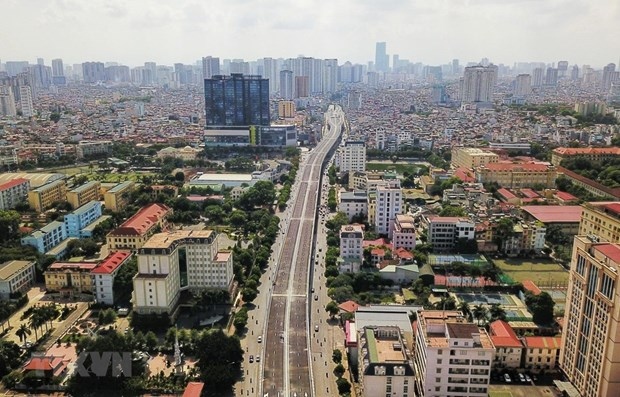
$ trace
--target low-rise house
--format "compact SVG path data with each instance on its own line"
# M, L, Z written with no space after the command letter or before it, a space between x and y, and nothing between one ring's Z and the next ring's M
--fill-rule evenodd
M507 322L501 320L497 320L489 324L489 334L492 342L495 347L495 354L493 364L493 368L497 370L501 369L510 368L516 369L521 367L521 363L523 350L523 345L521 341Z
M536 370L554 370L558 364L559 360L561 345L561 337L526 336L523 339L525 353L524 354L524 368L538 371Z

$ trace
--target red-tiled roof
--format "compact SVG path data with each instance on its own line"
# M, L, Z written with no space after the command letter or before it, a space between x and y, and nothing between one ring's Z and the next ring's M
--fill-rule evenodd
M189 382L186 387L185 389L182 397L200 397L204 386L204 383L200 382Z
M397 248L394 253L399 259L408 260L413 259L414 257L414 255L410 252L405 249L406 248L399 247L401 248Z
M342 303L338 306L341 310L350 313L356 312L360 305L353 301L349 300Z
M523 338L524 343L527 348L534 348L555 349L560 349L561 345L561 337L551 337L533 336L529 336Z
M557 167L558 173L565 174L568 178L573 179L599 190L615 198L620 198L620 188L610 188L600 183L588 178L578 174L572 171L562 167Z
M480 168L488 170L492 172L513 171L519 171L542 172L547 171L550 167L548 164L535 162L515 163L507 163L500 162L496 163L490 163Z
M616 263L620 265L620 246L616 244L611 244L603 244L594 246L594 249L600 252L604 255L609 258Z
M90 271L98 265L96 263L82 262L55 262L48 267L48 270L56 270L73 269L86 270Z
M509 190L505 188L501 188L497 190L497 192L498 194L506 199L512 199L517 198L517 196Z
M390 246L392 245L387 242L387 240L383 238L378 238L380 239L372 240L364 240L362 243L363 248L365 248L373 246Z
M620 214L620 203L607 203L603 205L602 206L602 207L616 214ZM592 203L595 205L596 205L596 203Z
M540 206L534 205L532 206L525 206L521 207L523 211L525 211L538 220L544 223L580 223L582 211L582 206Z
M469 170L465 168L459 167L454 172L453 176L458 178L462 181L466 183L475 182L475 178L472 172Z
M520 193L524 196L528 198L539 198L540 196L538 193L533 190L528 188L525 188L520 190Z
M24 178L18 178L11 180L2 184L0 184L0 191L2 191L13 187L21 184L25 182L28 182L28 180Z
M559 199L565 201L574 201L578 200L578 198L567 192L566 192L559 191L555 193L555 196Z
M381 248L375 248L371 250L371 255L376 256L384 256L385 254L385 250Z
M496 347L522 347L522 343L518 338L509 324L501 320L493 321L489 326L489 330L491 335L491 339Z
M529 280L524 280L522 283L523 287L527 290L531 292L535 295L539 295L541 292L541 291L533 281Z
M561 147L553 150L554 153L567 156L574 155L590 155L599 154L620 155L620 147L606 147L596 148L592 147L584 148L573 148Z
M135 214L126 221L118 228L113 231L109 234L113 236L117 235L119 236L132 235L142 235L146 232L171 211L171 209L165 205L156 203L142 208Z
M118 251L109 254L96 268L91 271L91 273L100 274L111 274L125 262L131 255L131 253L126 251Z

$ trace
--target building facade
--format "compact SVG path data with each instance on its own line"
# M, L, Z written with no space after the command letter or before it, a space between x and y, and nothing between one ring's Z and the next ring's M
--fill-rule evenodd
M428 240L432 247L433 251L450 251L454 249L457 242L461 239L473 240L475 237L475 223L466 218L452 217L429 216L427 219L428 227Z
M526 162L522 163L492 163L476 168L475 173L476 181L480 183L496 183L500 186L511 189L530 188L537 186L542 186L550 189L555 187L555 182L557 178L557 172L555 167L547 163L535 162Z
M110 251L119 250L130 250L137 249L143 246L150 237L157 231L163 231L167 229L167 217L173 210L163 204L152 204L142 208L135 214L117 228L108 233L106 239L108 247Z
M591 147L585 148L575 148L561 147L553 150L552 152L551 163L556 166L561 165L561 163L564 159L575 158L583 158L592 161L598 161L614 159L620 157L620 147L607 147L595 148Z
M129 197L129 193L134 190L136 186L134 181L126 181L116 186L104 193L104 202L106 209L110 210L113 212L119 212L128 202Z
M568 287L560 356L560 366L566 376L583 397L609 397L616 396L620 386L620 347L620 342L616 337L620 332L620 291L618 287L620 268L620 246L612 243L600 243L586 236L575 236L573 246L573 250Z
M76 188L71 190L66 193L67 202L71 205L74 210L93 200L98 201L100 198L100 193L101 183L98 181L90 181Z
M18 178L1 184L0 185L0 210L7 210L15 208L16 205L22 203L27 199L30 188L30 181L23 178Z
M33 232L28 236L21 238L21 245L30 245L36 248L39 253L44 254L64 241L67 237L64 223L57 221L53 221L47 225Z
M85 238L90 236L83 235L82 230L97 220L102 214L102 205L100 201L91 201L72 212L65 215L63 221L65 226L67 237Z
M342 225L340 232L340 253L339 270L342 272L359 272L363 262L364 256L363 244L364 232L362 225Z
M395 217L393 229L393 247L398 248L402 247L408 250L414 250L416 243L416 230L413 216L400 214Z
M66 199L67 186L64 180L57 180L55 181L38 187L28 192L28 201L31 208L38 212L42 212L52 207L55 202L62 201Z
M492 163L497 163L499 160L499 156L495 153L476 148L456 147L452 149L451 164L456 168L472 169Z
M115 301L114 290L114 279L122 267L131 259L132 255L129 251L117 251L109 254L99 265L90 271L93 278L96 302L108 305L113 305Z
M269 80L258 76L233 73L229 76L216 75L204 80L206 119L207 128L222 126L268 126L270 122L269 91Z
M592 236L596 236L601 241L616 243L620 243L620 203L616 202L591 202L583 205L583 210L579 227L579 235Z
M11 295L19 292L25 294L35 281L35 262L29 261L23 261L11 260L0 265L0 299L9 299Z
M361 171L365 171L366 165L366 150L365 143L361 141L347 141L337 149L335 160L335 166L340 172Z
M358 215L366 216L368 213L368 195L366 191L359 190L351 192L340 192L340 200L338 208L338 212L344 212L347 216L350 221L352 220L354 216L360 216Z
M402 193L400 186L400 182L397 178L396 180L387 181L377 186L376 190L375 211L375 229L378 234L384 234L391 238L393 222L396 216L397 215L402 213L403 200Z
M97 263L59 262L55 262L48 267L44 274L46 290L49 292L58 293L64 297L72 297L81 294L93 294L94 288L94 278L90 272L97 267Z
M85 140L79 142L76 148L76 154L79 159L86 157L94 156L99 155L105 155L110 154L113 145L112 141L83 141Z

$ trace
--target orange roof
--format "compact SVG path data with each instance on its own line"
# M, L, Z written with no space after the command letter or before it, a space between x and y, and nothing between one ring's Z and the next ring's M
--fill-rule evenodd
M522 343L518 338L509 324L504 321L500 320L496 320L489 325L490 336L494 346L499 347L522 347Z
M536 162L514 163L500 163L490 163L480 168L493 172L510 171L521 171L542 172L546 171L550 168L549 164Z
M578 200L578 198L567 192L566 192L559 191L555 193L555 196L559 199L565 201L574 201Z
M339 308L343 311L350 313L356 312L360 305L353 301L349 300L344 302L339 305Z
M156 203L142 208L135 214L126 221L118 228L109 233L113 236L116 235L141 235L145 233L171 211L171 209L165 205Z
M533 281L529 280L524 280L522 283L523 287L527 290L531 292L535 295L539 295L541 292L541 291Z
M612 244L608 243L609 244L594 245L594 249L600 252L604 255L609 258L616 263L620 265L620 246L616 244Z
M606 147L596 148L592 147L582 148L573 148L561 147L553 150L554 153L561 155L571 156L572 155L588 155L601 154L616 155L620 155L620 147Z
M376 256L384 256L385 254L385 250L380 248L375 248L371 250L371 255Z
M29 182L30 181L24 178L17 178L12 180L11 180L2 184L0 184L0 191L2 191L13 187L21 184L25 182Z
M227 262L231 255L231 252L225 252L221 251L223 252L218 252L216 255L215 262Z
M110 253L96 268L91 271L91 273L100 274L111 274L125 262L131 255L131 253L126 251L115 251L117 252Z
M472 172L469 170L465 168L459 167L454 172L453 176L458 178L462 181L466 183L471 182L475 182L475 178Z
M522 211L529 213L531 216L544 223L580 223L583 208L580 206L564 206L556 205L558 206L546 205L533 205L531 206L525 206L521 207Z
M200 397L204 386L204 383L200 382L189 382L186 387L185 389L182 397Z
M556 349L560 349L561 345L561 337L552 337L532 336L523 338L525 346L528 348L537 348Z
M406 260L415 258L414 257L414 255L410 252L408 251L404 248L400 247L395 250L395 254L398 258Z

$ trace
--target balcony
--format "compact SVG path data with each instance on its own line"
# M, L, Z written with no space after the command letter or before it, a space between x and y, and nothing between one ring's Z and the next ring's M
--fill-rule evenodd
M448 383L459 384L466 384L468 383L468 379L464 378L448 378Z
M469 369L459 368L449 368L448 374L452 374L465 375L469 374Z
M489 374L489 370L476 369L472 369L471 372L472 375L487 375Z
M473 365L480 366L489 366L490 364L490 360L472 360L471 364Z
M458 387L450 386L447 388L448 392L456 392L465 393L469 390L468 389L467 387Z
M449 363L452 365L470 365L470 360L466 359L451 359Z

